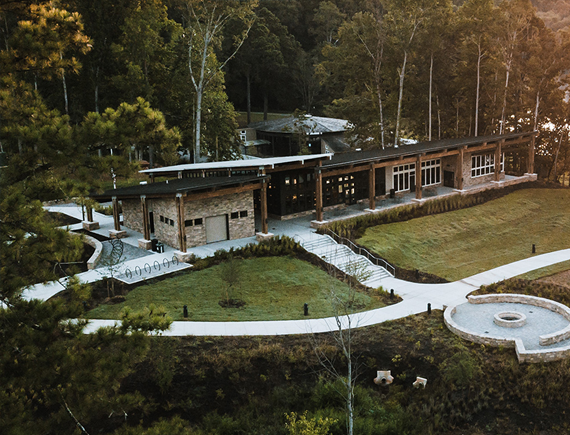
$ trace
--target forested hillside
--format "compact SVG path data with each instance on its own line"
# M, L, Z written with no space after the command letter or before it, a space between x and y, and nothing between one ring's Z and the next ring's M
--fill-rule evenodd
M83 324L68 321L82 314L89 289L72 279L65 282L70 300L42 303L19 298L23 287L57 278L57 267L81 258L81 242L55 226L42 207L43 200L72 200L89 205L89 193L115 181L123 183L138 170L143 159L151 166L177 164L180 149L191 149L193 161L239 158L236 110L302 111L350 120L353 146L372 148L402 146L402 137L424 140L539 130L536 163L541 176L556 180L559 173L570 170L569 122L570 106L564 99L566 86L562 73L570 69L570 33L552 30L563 26L543 21L544 2L538 15L529 0L469 0L462 2L443 0L0 0L0 303L0 433L88 433L104 426L108 434L144 433L132 425L157 423L148 433L191 433L179 419L161 423L153 420L154 398L127 384L135 366L150 357L161 364L160 355L150 352L149 334L169 327L169 318L154 305L141 313L125 313L123 325L88 335L82 333ZM362 408L376 419L409 422L418 412L399 413L400 404L390 409ZM183 399L162 403L160 417L172 418L172 409L196 409L186 388ZM224 421L212 420L214 428L204 426L207 433L244 433L244 428L224 429ZM549 11L567 20L566 2L559 1ZM161 382L171 383L167 370L156 370ZM289 403L307 403L300 395ZM222 404L224 389L215 396Z
M554 30L564 29L569 30L570 26L570 1L566 0L532 0L533 5L537 8L537 15L544 21L546 25Z

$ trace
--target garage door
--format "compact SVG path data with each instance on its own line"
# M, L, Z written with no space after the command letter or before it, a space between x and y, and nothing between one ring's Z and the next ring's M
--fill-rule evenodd
M219 216L207 217L205 222L206 226L206 242L211 243L226 240L228 239L227 220L227 215L221 215Z

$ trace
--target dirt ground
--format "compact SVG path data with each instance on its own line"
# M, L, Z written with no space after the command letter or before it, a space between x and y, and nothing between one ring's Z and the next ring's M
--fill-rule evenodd
M547 277L536 280L536 282L558 285L570 289L570 270L564 271Z

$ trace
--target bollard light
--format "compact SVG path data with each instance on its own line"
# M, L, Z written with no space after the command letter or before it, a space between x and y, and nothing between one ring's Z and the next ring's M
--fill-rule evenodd
M307 316L309 315L309 311L308 304L306 303L304 303L304 315Z
M532 253L535 254L536 252L536 248L534 243L532 246Z
M427 306L427 312L429 316L431 313L431 303L428 303Z
M390 292L390 299L394 299L394 289L391 289Z
M184 305L183 308L183 316L184 318L188 318L188 310L187 305Z

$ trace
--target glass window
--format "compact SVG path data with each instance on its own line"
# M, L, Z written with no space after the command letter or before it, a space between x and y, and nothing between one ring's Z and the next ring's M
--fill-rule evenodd
M231 219L237 219L239 217L239 213L237 212L231 212Z
M185 225L186 227L191 226L193 226L193 220L189 219L191 220L185 220Z
M246 210L242 211L240 211L239 214L240 218L243 218L248 216L248 211Z
M203 219L202 218L198 218L194 220L194 225L202 225L203 221Z

